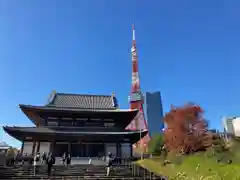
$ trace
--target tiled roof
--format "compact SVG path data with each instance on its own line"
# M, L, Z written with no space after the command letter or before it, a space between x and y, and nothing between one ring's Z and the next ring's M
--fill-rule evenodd
M115 97L110 95L89 95L75 94L71 94L59 93L53 92L50 97L49 99L48 106L63 107L71 108L88 109L116 109L117 103L115 102L117 102Z
M2 141L0 143L0 148L3 147L10 147L6 142Z

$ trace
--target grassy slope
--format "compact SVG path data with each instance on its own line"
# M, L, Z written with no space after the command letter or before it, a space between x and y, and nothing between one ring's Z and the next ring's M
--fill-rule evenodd
M197 177L202 177L206 178L213 177L210 179L218 179L218 177L221 177L221 179L228 180L240 179L240 164L217 164L215 158L208 158L203 155L191 155L193 156L188 156L184 158L183 162L179 165L171 164L164 166L161 165L161 161L159 158L147 159L138 161L137 164L149 170L165 176L167 176L171 178L176 177L177 172L185 173L187 177L191 177L191 179ZM199 163L200 167L196 172L196 168Z

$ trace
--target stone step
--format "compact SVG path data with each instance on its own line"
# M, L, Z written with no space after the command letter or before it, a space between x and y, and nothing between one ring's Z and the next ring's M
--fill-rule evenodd
M120 179L118 180L125 179L143 179L143 177L147 177L146 171L140 171L139 176L135 178L132 174L132 169L127 166L117 166L113 167L110 174L111 176L107 177L106 174L106 167L104 166L84 165L62 166L64 165L53 166L53 169L51 178L48 178L47 173L47 167L48 166L44 165L37 166L36 176L33 176L33 166L29 166L23 165L25 166L4 167L0 167L0 175L1 173L0 179L32 179L30 180L39 179L61 179L65 180L72 179L80 179L78 180L85 179L93 180L100 179Z
M72 179L72 178L81 180L84 179L96 179L94 180L99 179L143 179L143 177L138 177L126 176L122 177L116 176L102 176L98 177L94 176L51 176L51 178L50 178L46 176L24 176L18 177L14 176L10 177L1 176L0 179L26 179L24 180L29 179L69 179L67 178Z
M95 172L91 173L79 173L75 172L73 173L63 172L61 173L51 173L54 175L66 176L67 175L80 175L78 176L84 175L101 176L106 174L106 172L98 173ZM21 173L1 173L1 175L10 176L14 175L18 176L23 175L31 175L35 173L25 173L19 172ZM113 174L117 176L122 176L131 175L133 174L129 172L127 173L122 172L122 173L111 172L111 174ZM48 173L46 173L36 173L36 175L44 175Z
M112 175L110 176L103 175L101 176L87 176L89 175L78 176L70 175L72 176L67 175L65 176L51 176L51 179L80 179L78 180L85 179L120 179L118 180L123 179L144 179L142 175L142 177L124 176L120 176L122 177ZM34 176L28 175L24 175L22 176L1 176L0 179L49 179L49 177L45 175L40 175ZM149 177L147 176L145 176L145 179L149 179ZM154 179L161 179L159 178L151 178Z
M144 178L140 177L123 177L107 176L98 177L86 176L64 176L66 177L58 176L47 177L41 176L42 177L27 176L23 176L21 177L0 177L0 179L26 179L24 180L31 179L56 179L69 180L67 179L71 180L74 179L78 180L89 179L95 180L100 179L107 179L105 180L112 179L119 179L117 180L126 179L141 180Z
M62 171L67 172L87 172L85 173L90 172L104 172L107 170L105 169L96 169L98 170L92 169L66 169L60 170L54 169L51 171L56 172L64 172ZM15 170L3 170L2 172L6 173L10 172L8 173L19 172L33 172L33 169L24 170L20 169L22 170L17 170L17 169ZM133 171L130 169L111 169L111 171L120 172ZM46 172L47 170L47 168L43 169L36 169L37 172Z

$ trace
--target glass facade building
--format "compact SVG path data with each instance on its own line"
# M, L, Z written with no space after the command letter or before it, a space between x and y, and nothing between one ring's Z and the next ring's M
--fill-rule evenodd
M162 105L161 94L159 91L151 93L152 92L146 92L144 95L144 108L145 118L147 121L148 126L148 130L151 137L154 133L156 133L162 132L163 127L164 129L163 114L163 110Z

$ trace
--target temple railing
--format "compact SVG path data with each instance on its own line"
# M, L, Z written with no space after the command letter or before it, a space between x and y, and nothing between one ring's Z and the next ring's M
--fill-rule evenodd
M142 159L138 157L116 157L114 161L113 162L113 167L123 166L127 166L128 168L132 170L132 175L136 177L142 177L142 179L151 180L158 180L156 179L164 180L168 178L159 175L154 172L152 172L144 168L143 168L134 162L135 161ZM146 158L147 158L147 156L143 157Z

